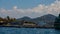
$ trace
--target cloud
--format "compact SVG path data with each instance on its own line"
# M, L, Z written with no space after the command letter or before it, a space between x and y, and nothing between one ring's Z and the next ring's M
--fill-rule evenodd
M10 15L8 16L19 18L20 17L27 16L34 17L38 17L43 15L48 14L58 15L60 12L60 1L56 0L55 2L49 5L40 4L37 6L33 8L23 9L18 9L18 7L16 6L12 7L14 8L10 10L2 9L0 9L1 13L5 15Z
M15 6L14 5L13 10L16 10L17 8L17 6Z
M32 9L36 12L39 12L43 14L45 11L46 14L50 14L57 15L60 13L60 1L56 0L55 2L51 4L46 6L46 5L41 4L34 8Z

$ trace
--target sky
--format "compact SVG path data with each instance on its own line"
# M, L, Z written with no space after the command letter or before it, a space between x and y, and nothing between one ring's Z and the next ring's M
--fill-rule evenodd
M44 15L47 14L52 14L56 16L58 16L58 15L60 12L60 1L58 0L0 0L0 17L4 17L8 16L16 18L20 18L26 16L33 18L39 17Z

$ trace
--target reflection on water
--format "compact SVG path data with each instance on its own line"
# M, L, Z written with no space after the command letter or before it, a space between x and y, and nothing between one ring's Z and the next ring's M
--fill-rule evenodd
M1 27L0 30L0 34L60 34L60 30L50 29L46 29L34 28L11 28L5 27Z

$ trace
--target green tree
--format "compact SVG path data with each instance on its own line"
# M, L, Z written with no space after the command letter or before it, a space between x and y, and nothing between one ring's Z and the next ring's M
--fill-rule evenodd
M10 20L10 18L11 17L7 16L7 19Z
M54 25L54 26L56 29L60 29L60 13L59 15L56 19Z
M2 19L4 18L0 17L0 21L4 20Z

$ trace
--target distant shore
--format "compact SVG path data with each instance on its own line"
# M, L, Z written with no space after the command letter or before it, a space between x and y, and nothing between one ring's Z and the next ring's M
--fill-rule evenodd
M18 28L49 28L54 29L54 27L43 27L35 26L37 27L32 26L28 27L29 26L7 26L1 25L0 27L7 27Z

